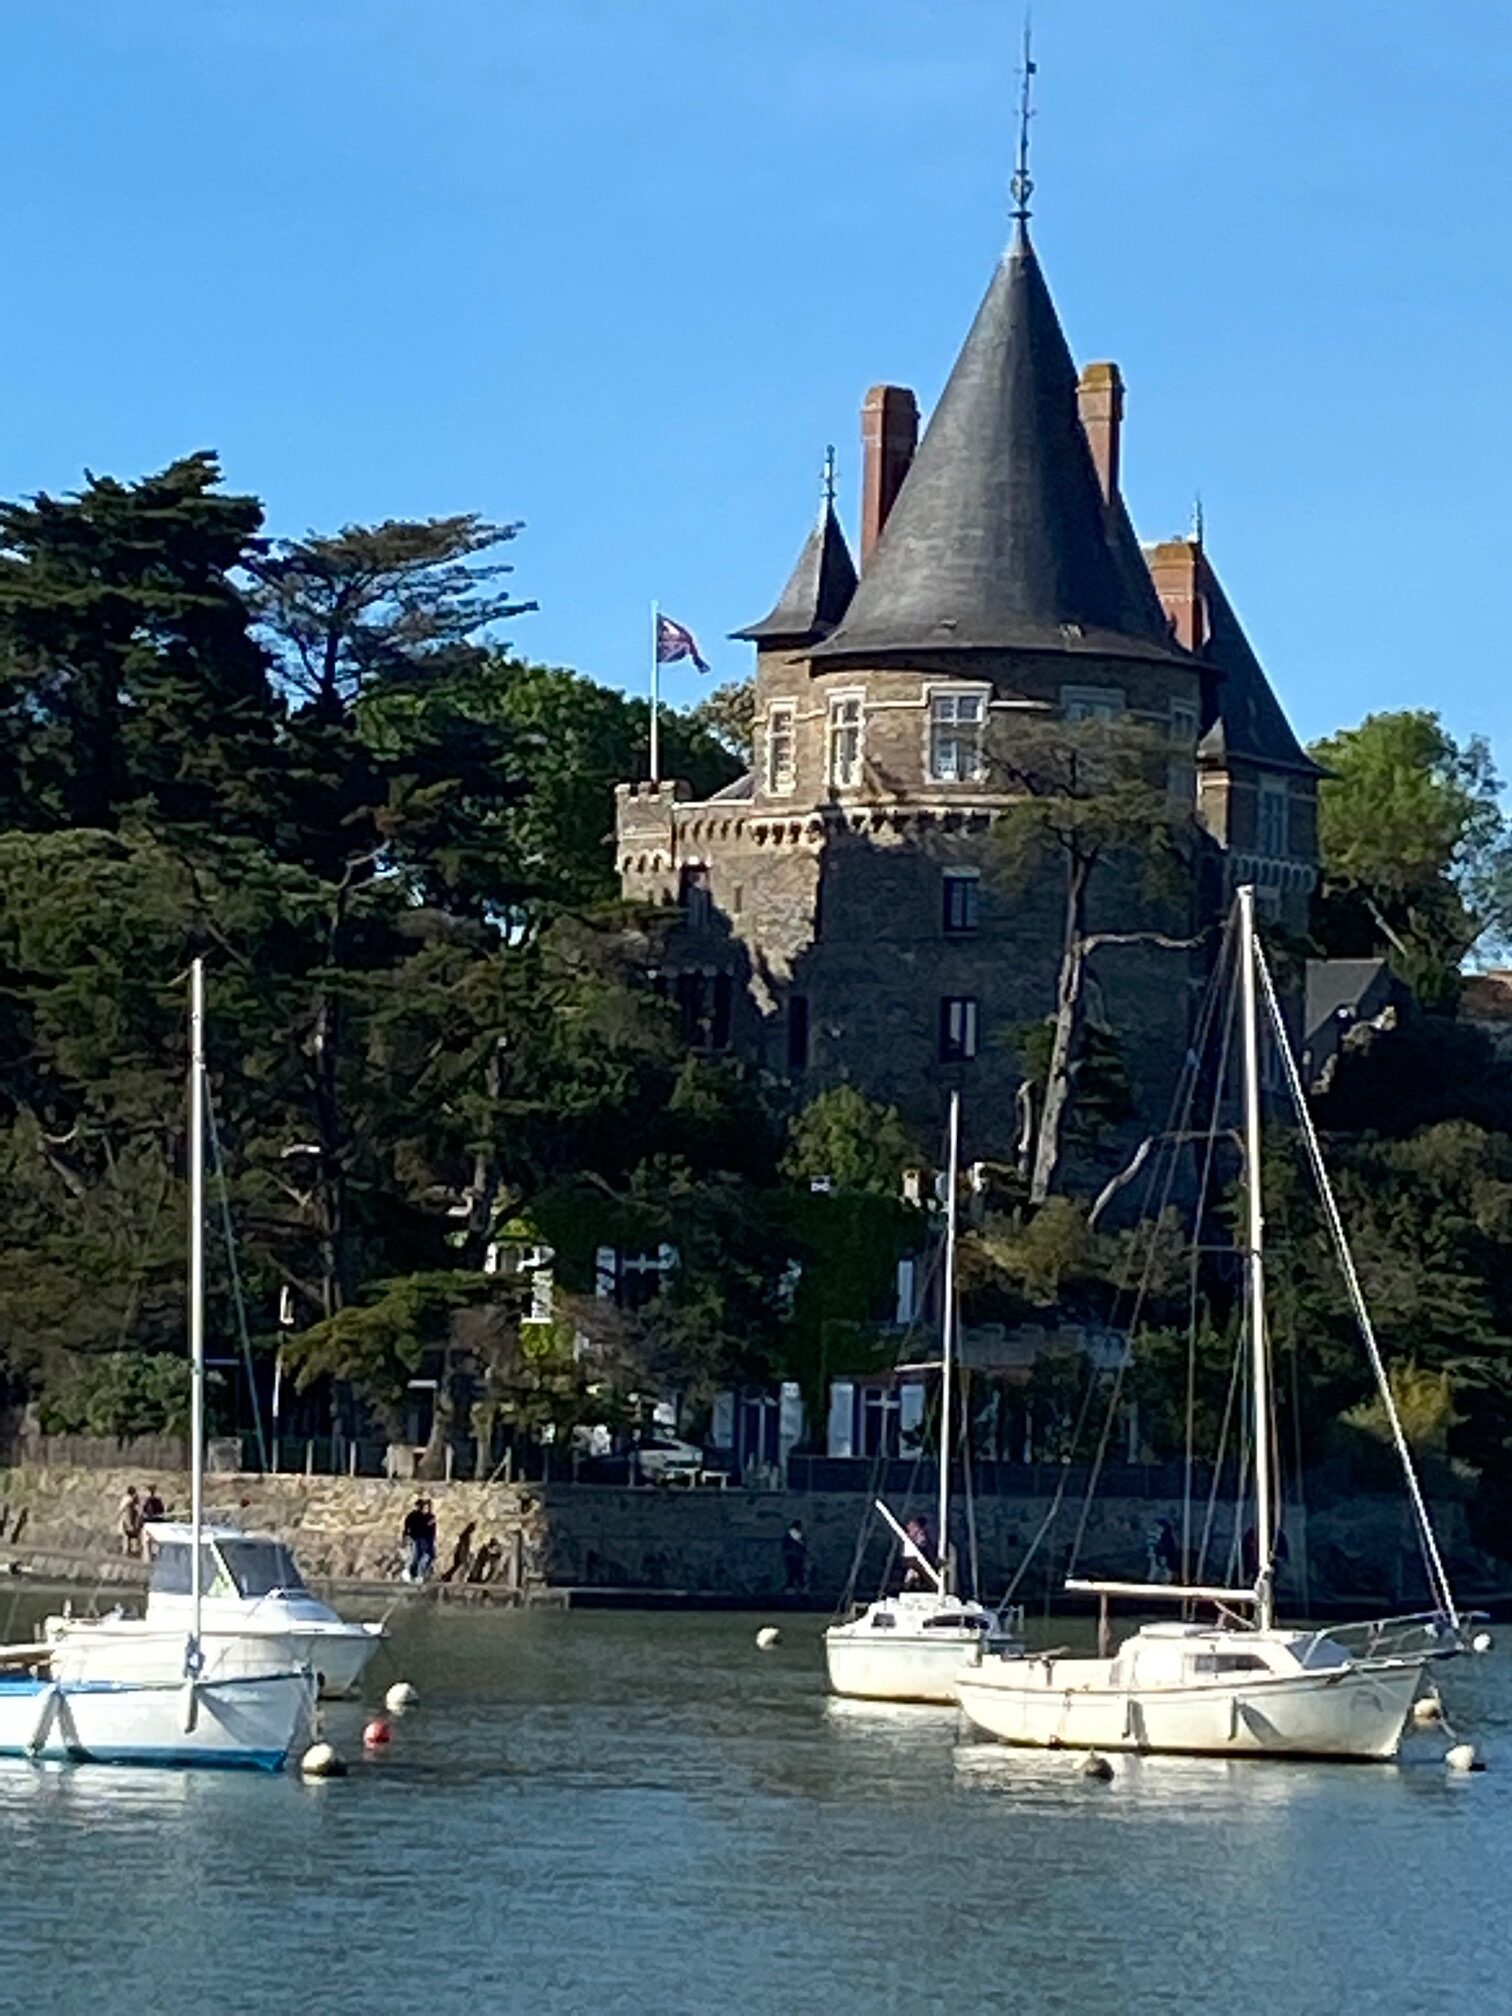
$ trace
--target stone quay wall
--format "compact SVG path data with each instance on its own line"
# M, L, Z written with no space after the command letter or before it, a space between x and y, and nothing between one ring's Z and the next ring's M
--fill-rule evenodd
M808 1553L808 1594L832 1602L854 1578L858 1594L874 1594L888 1565L888 1535L875 1518L857 1560L866 1500L856 1493L458 1483L427 1485L438 1521L438 1571L446 1568L463 1529L471 1523L473 1549L498 1542L493 1587L592 1588L761 1604L784 1592L783 1534L794 1519L801 1521ZM343 1477L212 1475L205 1480L207 1516L286 1539L315 1582L393 1583L401 1566L400 1528L417 1486L395 1480ZM0 1569L122 1582L140 1579L141 1563L123 1558L116 1524L125 1487L148 1481L138 1471L49 1467L0 1470ZM1280 1586L1288 1607L1371 1600L1410 1610L1424 1603L1425 1585L1405 1505L1392 1497L1361 1494L1306 1514L1299 1504L1286 1509L1289 1558ZM1058 1597L1083 1507L1070 1493L1058 1507L1049 1496L988 1498L975 1508L984 1589L995 1594L1019 1576L1018 1598L1033 1607ZM1083 1534L1076 1570L1092 1576L1144 1579L1149 1535L1162 1516L1180 1532L1179 1501L1111 1496L1093 1503ZM1435 1512L1451 1571L1467 1599L1512 1591L1512 1570L1472 1547L1462 1507L1450 1504ZM188 1477L158 1473L155 1480L173 1516L187 1514ZM1208 1574L1221 1574L1232 1544L1232 1523L1220 1515L1209 1548ZM892 1506L901 1519L921 1514L933 1524L933 1503L922 1494ZM952 1533L959 1548L967 1538L963 1520Z
M292 1545L306 1574L316 1581L379 1582L397 1579L402 1562L401 1524L419 1486L388 1479L291 1475L209 1474L205 1480L206 1518L276 1535ZM123 1556L118 1532L119 1506L128 1486L155 1481L171 1517L188 1517L189 1482L186 1474L51 1466L0 1469L0 1558L41 1572L70 1559L97 1563L103 1579L137 1580L141 1567ZM474 1550L496 1540L500 1551L498 1579L508 1581L535 1564L541 1515L538 1495L529 1486L452 1482L423 1486L433 1503L438 1523L438 1567L445 1570L462 1529L472 1523Z

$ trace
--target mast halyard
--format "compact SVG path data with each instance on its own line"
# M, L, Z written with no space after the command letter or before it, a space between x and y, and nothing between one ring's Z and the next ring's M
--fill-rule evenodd
M204 963L198 956L192 961L190 979L189 1142L189 1178L190 1198L188 1295L191 1372L191 1625L185 1652L185 1675L192 1685L202 1666L201 1642L203 1582L202 1561L204 1393Z
M1255 1449L1256 1533L1256 1627L1268 1631L1274 1622L1273 1503L1274 1474L1271 1423L1269 1356L1265 1316L1258 982L1253 888L1247 885L1238 890L1243 1025L1244 1123L1247 1205L1247 1272Z
M939 1436L940 1441L937 1552L941 1594L953 1593L948 1537L954 1357L957 1331L956 1298L956 1252L959 1145L959 1091L952 1091L949 1106L946 1206L946 1232L942 1324L942 1373Z

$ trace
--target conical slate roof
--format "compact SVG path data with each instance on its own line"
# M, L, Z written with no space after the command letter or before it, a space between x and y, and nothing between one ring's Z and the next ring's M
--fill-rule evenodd
M1217 695L1217 715L1199 743L1199 756L1219 761L1240 758L1274 769L1285 769L1305 775L1323 775L1322 768L1302 749L1237 616L1205 554L1201 562L1208 635L1202 655L1222 673Z
M1182 658L1143 568L1120 550L1079 419L1076 373L1035 253L1023 231L999 265L842 624L814 655L822 659L883 652L1022 647L1141 657Z
M827 637L844 616L857 586L857 571L831 501L828 497L773 610L759 622L731 634L736 638L769 644L803 645Z

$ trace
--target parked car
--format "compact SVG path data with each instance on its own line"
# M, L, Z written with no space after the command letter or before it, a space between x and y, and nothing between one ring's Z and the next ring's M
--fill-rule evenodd
M666 1434L654 1434L644 1438L632 1448L631 1458L633 1472L641 1481L658 1484L695 1482L704 1465L704 1452L702 1447Z

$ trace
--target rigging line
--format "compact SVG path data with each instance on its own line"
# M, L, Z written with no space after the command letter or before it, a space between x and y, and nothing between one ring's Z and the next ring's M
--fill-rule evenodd
M1193 1217L1194 1235L1189 1267L1189 1318L1187 1400L1181 1551L1184 1576L1189 1580L1195 1451L1197 1314L1203 1245L1202 1240L1219 1136L1219 1120L1229 1067L1238 1009L1238 990L1229 985L1217 1070L1214 1077L1208 1129ZM1219 953L1220 969L1228 956L1227 935Z
M1308 1520L1302 1447L1299 1353L1294 1332L1290 1354L1291 1364L1296 1486L1301 1517L1297 1532L1298 1567L1301 1585L1303 1617L1311 1617L1310 1574L1307 1537Z
M1132 1356L1132 1338L1141 1316L1153 1273L1157 1249L1155 1227L1169 1206L1178 1168L1182 1136L1189 1132L1200 1074L1200 1064L1211 1036L1213 1019L1222 991L1223 951L1209 979L1193 1041L1184 1060L1172 1103L1173 1125L1169 1127L1165 1158L1165 1178L1157 1210L1151 1211L1161 1167L1161 1157L1154 1158L1138 1223L1150 1222L1151 1233L1146 1243L1142 1276L1131 1305L1126 1328L1129 1341L1117 1367L1094 1460L1091 1467L1066 1572L1074 1573L1090 1518L1091 1509ZM1133 1274L1139 1245L1135 1240L1130 1247L1113 1305L1116 1316Z
M1352 1307L1366 1347L1405 1476L1434 1593L1456 1631L1460 1619L1376 1337L1300 1079L1266 959L1257 944L1257 966L1291 1098L1296 1109L1307 1154Z
M222 1228L235 1313L246 1372L261 1470L265 1476L270 1471L269 1456L256 1380L240 1272L237 1259L228 1188L213 1095L206 1073L205 1092L210 1142L216 1178Z
M1241 1325L1235 1344L1228 1387L1210 1482L1194 1581L1200 1584L1205 1578L1206 1562L1216 1516L1216 1506L1220 1491L1242 1368L1245 1361L1245 1339Z

